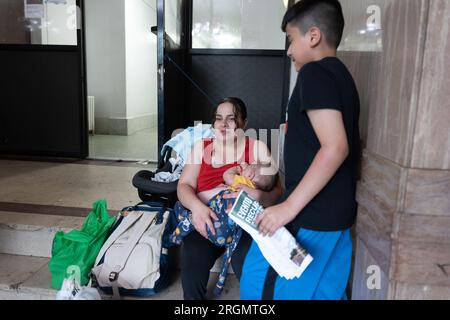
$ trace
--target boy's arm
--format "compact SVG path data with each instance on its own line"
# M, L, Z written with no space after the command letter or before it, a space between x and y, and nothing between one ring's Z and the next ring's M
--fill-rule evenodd
M305 175L296 188L285 202L273 207L266 209L262 215L257 220L261 233L265 235L271 235L281 227L292 221L303 209L327 184L335 174L349 154L349 148L341 111L330 109L307 110L308 116L315 132L320 142L321 146L312 163Z

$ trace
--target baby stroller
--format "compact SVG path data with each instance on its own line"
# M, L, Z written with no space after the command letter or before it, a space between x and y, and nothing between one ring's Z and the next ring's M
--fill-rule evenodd
M145 202L157 202L162 203L169 208L173 208L177 201L177 192L178 180L170 182L160 182L151 180L157 175L167 173L180 172L181 167L177 161L181 159L186 159L188 154L195 142L194 138L198 132L202 139L210 138L214 135L210 124L204 124L200 123L194 127L190 127L184 130L165 144L161 152L162 157L158 165L158 169L154 172L146 170L140 171L135 175L132 181L133 186L137 188L140 199ZM177 158L174 163L174 158Z
M172 148L167 147L158 165L158 169L154 172L146 170L139 171L133 178L132 183L135 188L137 188L140 199L145 202L158 202L162 203L169 208L173 208L177 200L177 192L178 180L171 182L162 182L152 181L156 174L163 172L172 172L172 165L169 160L174 152Z

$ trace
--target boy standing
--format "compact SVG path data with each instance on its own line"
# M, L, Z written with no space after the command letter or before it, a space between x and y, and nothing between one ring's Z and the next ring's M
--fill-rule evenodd
M354 81L346 67L336 56L345 24L341 6L338 0L301 0L288 10L283 20L282 27L290 42L288 56L292 59L299 74L288 108L284 158L285 162L286 189L278 205L267 208L257 220L261 234L271 235L282 226L286 226L302 245L315 259L299 279L287 280L278 276L265 260L254 242L250 246L246 255L240 279L242 299L344 299L351 265L352 248L350 229L355 222L357 207L355 196L360 143L359 128L359 98Z

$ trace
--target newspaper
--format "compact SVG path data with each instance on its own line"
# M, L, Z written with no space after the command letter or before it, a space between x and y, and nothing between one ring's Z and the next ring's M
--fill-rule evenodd
M264 236L259 233L258 228L255 222L257 218L265 209L256 201L251 198L243 189L239 194L229 214L230 218L248 233L249 233L258 245L263 255L279 276L283 277L289 280L300 277L314 258L303 248L297 242L290 232L284 227L277 230L273 236Z

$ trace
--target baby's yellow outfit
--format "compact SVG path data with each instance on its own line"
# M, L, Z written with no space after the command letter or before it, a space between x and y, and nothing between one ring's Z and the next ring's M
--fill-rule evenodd
M253 189L256 189L251 179L248 178L244 176L239 175L235 175L233 182L233 183L230 187L231 190L235 192L239 191L238 190L237 187L239 184L245 185Z

